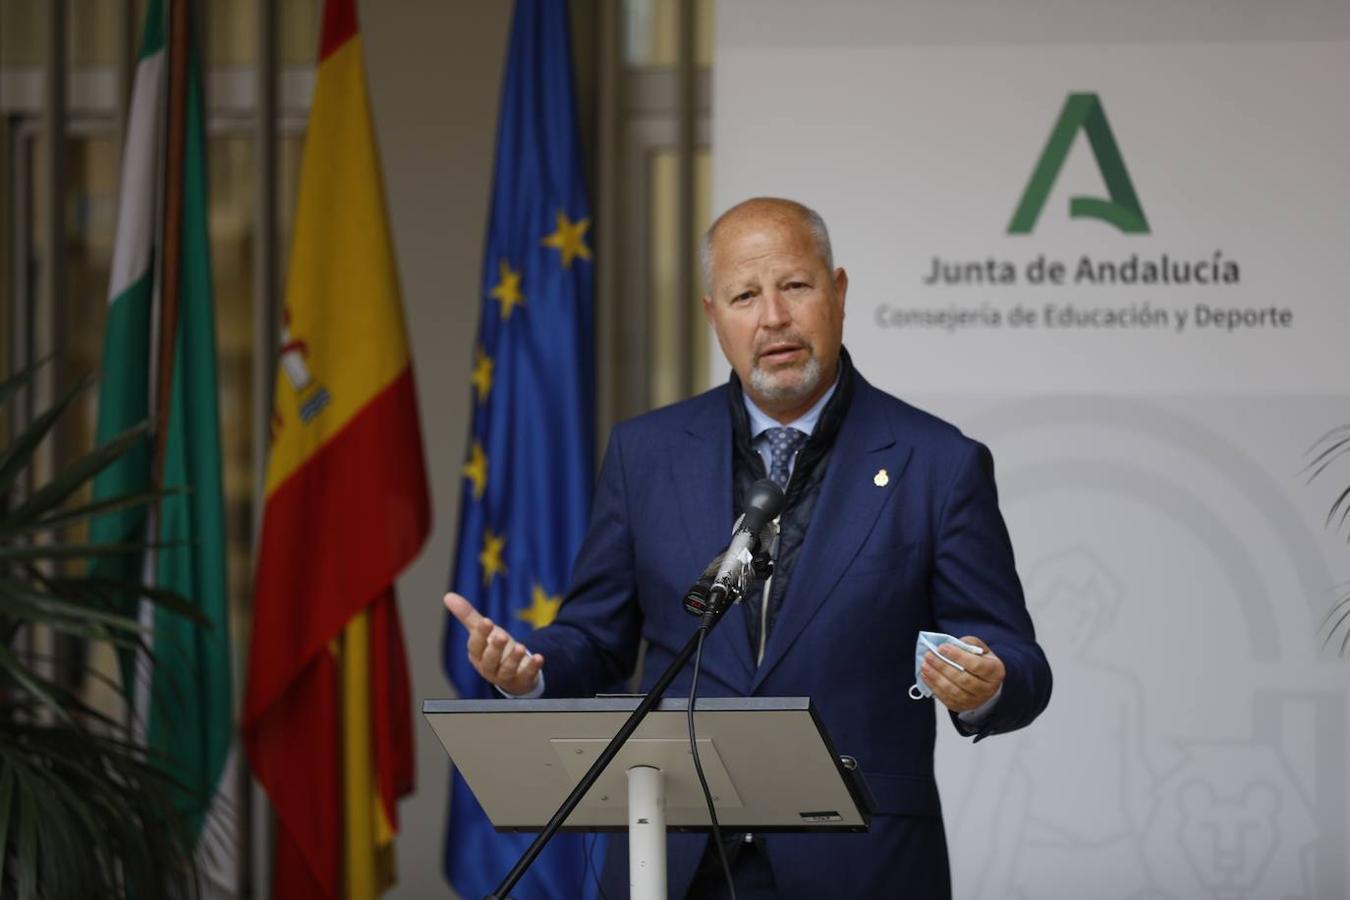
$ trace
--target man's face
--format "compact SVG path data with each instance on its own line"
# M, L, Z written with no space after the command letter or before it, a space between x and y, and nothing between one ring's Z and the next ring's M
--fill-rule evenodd
M766 412L788 421L806 411L826 391L834 376L841 346L847 278L843 268L829 272L805 223L790 212L748 211L720 224L712 240L711 293L703 298L704 310L717 335L723 351L753 401Z

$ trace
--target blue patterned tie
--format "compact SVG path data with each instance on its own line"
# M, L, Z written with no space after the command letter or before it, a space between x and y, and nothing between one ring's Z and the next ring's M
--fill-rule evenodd
M789 427L777 427L765 430L761 435L769 440L770 454L769 477L781 487L785 488L789 477L791 460L808 438L807 434L797 429Z

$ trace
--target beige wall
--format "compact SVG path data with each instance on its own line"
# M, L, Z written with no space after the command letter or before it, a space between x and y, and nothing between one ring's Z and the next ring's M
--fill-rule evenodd
M434 511L433 531L422 554L398 582L415 702L450 695L439 661L443 614L440 599L446 587L456 526L461 464L469 416L467 381L478 316L480 265L490 189L498 99L512 4L498 0L362 0L361 11L371 92L414 359ZM417 791L399 807L403 826L398 848L400 884L389 898L450 896L440 872L448 771L446 757L419 713L415 717Z

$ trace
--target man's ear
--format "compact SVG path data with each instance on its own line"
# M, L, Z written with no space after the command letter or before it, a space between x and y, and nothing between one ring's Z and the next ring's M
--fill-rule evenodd
M838 297L841 313L844 308L846 295L848 286L848 278L846 270L841 267L835 269L833 279L836 293Z
M713 320L712 306L713 302L711 297L707 293L701 297L702 306L706 319L710 325L715 324Z

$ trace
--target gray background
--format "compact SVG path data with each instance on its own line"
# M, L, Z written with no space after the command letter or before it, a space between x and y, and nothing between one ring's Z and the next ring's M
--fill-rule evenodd
M851 271L846 339L868 379L955 422L994 449L1001 497L1031 610L1057 679L1049 711L1028 730L973 745L943 727L937 754L958 898L1350 897L1345 851L1350 845L1350 662L1322 649L1317 626L1350 585L1350 548L1322 522L1350 467L1308 485L1300 474L1310 444L1347 417L1347 206L1350 200L1350 118L1335 98L1350 75L1350 8L1345 3L849 2L825 4L751 0L718 4L715 69L715 208L757 193L787 194L818 206L832 227L836 260ZM1200 302L1232 307L1278 304L1294 310L1295 328L1232 334L1113 332L1015 333L985 329L953 334L877 328L872 313L880 302L911 307L1045 302L1047 288L921 285L933 255L963 259L1183 254L1204 259L1216 249L1241 262L1242 284L1229 288L1063 287L1053 299L1093 307L1148 301L1175 310ZM1101 177L1080 135L1031 236L1007 236L1007 222L1068 92L1098 91L1153 231L1137 238L1064 213L1069 195L1104 195Z

